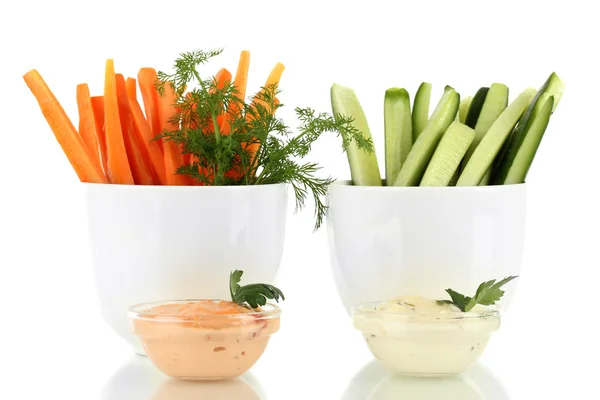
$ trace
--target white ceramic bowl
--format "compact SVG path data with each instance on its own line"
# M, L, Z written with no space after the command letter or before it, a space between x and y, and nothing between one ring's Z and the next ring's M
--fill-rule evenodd
M272 283L276 276L282 255L287 205L287 184L272 185L213 187L187 186L144 186L97 184L86 184L90 236L96 284L103 316L114 331L134 346L137 353L144 354L140 341L131 330L127 314L128 307L140 303L161 301L176 298L229 298L229 272L236 269L244 270L243 281Z
M444 289L451 288L467 295L473 294L481 282L519 274L524 246L526 203L526 185L466 187L368 187L354 186L347 182L339 182L332 185L329 192L328 233L331 261L338 292L348 312L352 306L371 301L382 301L403 295L417 295L434 299L449 298ZM507 307L514 294L516 284L507 285L505 295L498 304L501 309Z

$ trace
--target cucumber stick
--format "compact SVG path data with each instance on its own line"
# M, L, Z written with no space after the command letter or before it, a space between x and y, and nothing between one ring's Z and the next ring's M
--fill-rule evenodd
M467 115L465 119L465 124L470 127L474 129L478 119L489 90L489 87L481 87L476 93L469 107Z
M475 150L493 123L495 121L508 105L508 101L509 91L506 85L498 83L494 83L489 88L474 128L475 132L475 138L465 156L463 161L463 165L466 165Z
M427 124L429 117L430 102L432 87L432 83L422 82L415 95L413 106L412 115L413 143L415 142L424 129Z
M466 118L471 104L473 99L472 95L467 97L460 101L460 103L458 115L457 115L459 122L463 123L463 125L466 121Z
M565 89L565 85L555 73L552 73L539 90L520 120L517 127L512 134L501 157L498 161L498 165L492 178L493 184L503 184L512 165L522 143L527 134L532 122L532 117L536 115L539 110L544 103L544 99L540 100L543 94L554 97L553 104L553 111L555 110Z
M541 96L539 100L545 100L540 108L538 113L532 118L533 121L507 174L504 184L515 184L525 182L525 179L547 127L554 107L554 97L550 95L548 99L546 96Z
M359 149L353 140L347 147L346 151L351 172L351 177L354 185L365 186L382 186L381 177L375 152L368 152L363 149ZM356 129L361 132L366 139L371 139L371 135L365 115L354 90L334 83L331 88L331 94L332 110L334 115L341 115L353 118L353 124Z
M394 183L394 186L416 186L420 183L426 168L442 136L453 121L458 111L460 100L460 96L453 88L446 86L444 93L427 124L422 132L414 143Z
M447 186L458 169L460 163L475 137L475 130L455 120L449 127L441 139L428 165L422 180L420 186Z
M532 88L528 88L521 93L500 115L494 122L475 150L460 176L456 186L475 186L479 185L485 174L486 174L507 138L527 108L530 102L537 92Z
M410 106L410 98L408 92L404 89L392 88L385 91L384 105L385 145L385 177L387 185L391 185L397 176L412 146L412 122Z

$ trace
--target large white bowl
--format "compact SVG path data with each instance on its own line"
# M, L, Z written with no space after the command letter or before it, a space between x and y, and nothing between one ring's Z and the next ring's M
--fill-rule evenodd
M437 299L449 298L444 289L451 288L467 295L473 294L481 282L519 274L524 246L526 205L526 185L466 187L376 187L354 186L347 181L332 184L329 191L328 231L330 254L335 280L340 297L349 313L351 306L370 301L388 300L399 295L417 295ZM499 305L506 309L514 293L516 284L511 283Z
M190 298L226 298L230 297L228 282L230 270L240 269L244 271L243 281L271 283L275 279L282 255L287 205L287 185L269 185L224 187L174 186L144 186L97 184L86 184L90 235L96 284L103 316L114 331L134 346L137 353L144 354L139 340L133 333L127 315L127 308L138 303Z

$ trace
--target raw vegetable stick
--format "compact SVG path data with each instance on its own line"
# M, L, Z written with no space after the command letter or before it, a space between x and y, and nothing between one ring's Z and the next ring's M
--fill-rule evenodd
M461 100L457 117L459 121L460 122L464 124L466 122L466 118L471 104L473 99L473 96L469 96Z
M74 126L62 107L37 70L33 69L24 75L23 77L27 85L35 97L46 120L69 161L79 178L81 182L98 183L108 183L107 178L101 170L100 166L94 163L91 158L82 139L78 134Z
M384 122L385 144L385 175L387 185L391 185L397 176L412 146L412 124L410 106L410 98L408 93L405 89L391 88L385 92L384 101Z
M167 185L175 185L182 186L187 185L188 181L187 177L177 173L177 169L183 164L183 160L180 147L174 142L170 140L165 140L163 144L164 161ZM179 126L175 125L171 120L176 114L175 104L176 100L176 96L170 83L168 81L164 86L165 91L162 96L159 94L158 109L159 113L161 130L172 131L178 130Z
M461 161L475 137L475 131L471 128L455 120L449 127L440 141L429 163L422 180L419 186L448 186L458 168Z
M231 83L232 81L232 75L226 68L222 68L214 77L215 82L216 90L222 90L228 82ZM217 125L219 129L220 134L228 135L230 132L230 127L225 109L223 106L223 111L220 116L222 117L217 121Z
M467 164L473 153L491 126L508 105L509 91L508 87L506 85L499 83L493 83L488 90L476 121L474 129L475 131L475 137L464 158L463 165Z
M507 174L526 135L535 115L544 103L538 100L545 93L554 97L553 111L555 110L565 89L565 86L556 73L552 73L538 91L520 120L516 128L509 137L497 162L497 166L492 181L497 184L502 184L506 178Z
M105 173L108 169L107 164L107 157L106 144L104 122L104 101L103 96L92 96L91 99L92 107L94 114L96 129L97 138L99 149L100 159L102 168Z
M129 77L126 80L126 86L127 96L128 100L130 98L137 99L137 81L135 78Z
M158 102L159 104L159 96L156 86L157 79L158 79L156 71L152 68L141 68L138 73L138 82L143 102L146 118L149 124L154 137L155 137L161 134L161 127ZM157 139L157 142L162 153L163 151L163 143L162 139Z
M446 86L444 93L426 125L423 131L419 136L413 146L393 185L396 186L418 186L430 160L443 134L456 117L460 101L460 95L450 86Z
M151 162L146 147L142 144L141 136L137 131L132 116L125 79L122 74L116 74L116 83L119 109L119 113L125 146L129 163L135 183L139 185L152 185L156 183Z
M347 146L346 151L351 173L351 178L354 185L361 186L382 186L382 181L375 151L369 152L363 149L359 149L355 141L353 141ZM353 118L352 125L360 132L367 141L372 138L366 117L354 90L334 83L331 88L331 93L332 111L334 116L344 116Z
M536 95L536 90L532 88L528 88L521 93L500 115L492 125L475 150L469 161L462 172L456 186L478 186L485 174L486 174L507 138L525 111L531 100Z
M105 126L107 153L108 178L111 183L120 184L135 184L133 176L130 168L122 132L117 91L117 86L113 60L109 58L106 62L104 96Z
M429 119L430 99L431 98L432 84L424 81L419 87L416 93L414 100L412 114L413 144L417 139L418 137L424 129Z
M76 86L76 94L79 117L79 133L81 136L94 163L101 166L96 128L96 123L93 110L89 88L85 82Z
M245 100L250 60L250 51L241 51L240 57L235 77L233 83L238 92L237 95L240 101L244 102ZM239 112L239 104L234 102L232 105L232 112Z
M503 184L513 184L524 183L528 172L547 127L554 108L554 97L544 93L540 98L539 103L543 104L535 116L511 166L508 171L507 176Z
M488 93L490 87L481 87L476 93L473 98L470 105L464 123L469 127L474 129L477 122Z
M264 88L270 90L274 85L276 89L281 79L282 74L285 68L283 64L277 63L270 73L264 86ZM252 154L256 153L259 147L259 143L253 143L247 146L247 150ZM268 106L263 100L259 99L255 96L250 106L261 103L264 107ZM274 104L275 106L279 104L278 98L274 98ZM264 92L265 89L261 89L259 93ZM275 112L275 110L271 110L271 112ZM250 164L254 163L251 160Z
M145 146L153 167L153 169L159 184L164 185L166 184L166 176L163 155L157 141L152 139L154 137L149 125L144 116L140 105L136 97L131 97L132 93L128 92L128 98L133 120L136 130L140 136L142 145Z

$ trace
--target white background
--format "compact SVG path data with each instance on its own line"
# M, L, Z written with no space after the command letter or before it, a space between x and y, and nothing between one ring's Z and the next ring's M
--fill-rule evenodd
M104 1L87 2L42 1L4 2L0 6L1 133L0 154L0 399L116 399L257 398L252 389L268 400L332 399L390 399L413 389L412 398L477 399L600 399L595 381L600 370L598 335L598 151L600 147L597 55L600 32L590 1L542 2L472 1L420 2L346 1L247 2ZM243 386L175 387L132 351L107 328L99 316L91 270L83 195L75 175L20 76L36 67L76 122L75 84L88 81L93 94L101 91L105 58L114 58L118 71L133 77L143 65L167 70L179 51L225 47L226 51L206 72L213 73L224 65L234 72L240 49L252 50L249 87L258 90L276 61L286 64L281 99L289 107L281 116L289 119L292 107L309 105L321 111L329 111L329 88L333 81L356 88L375 136L378 152L382 155L383 91L390 86L406 87L413 95L421 80L433 81L436 98L449 83L464 96L472 95L478 87L500 81L510 86L512 98L527 86L539 87L551 71L556 71L568 86L530 172L527 246L519 289L501 331L495 335L481 362L469 375L444 387L385 382L377 364L369 364L365 372L352 379L372 359L339 303L330 271L325 230L312 234L311 210L289 218L278 286L287 294L282 328ZM348 179L349 171L338 140L332 137L319 142L312 157L324 165L323 174Z

